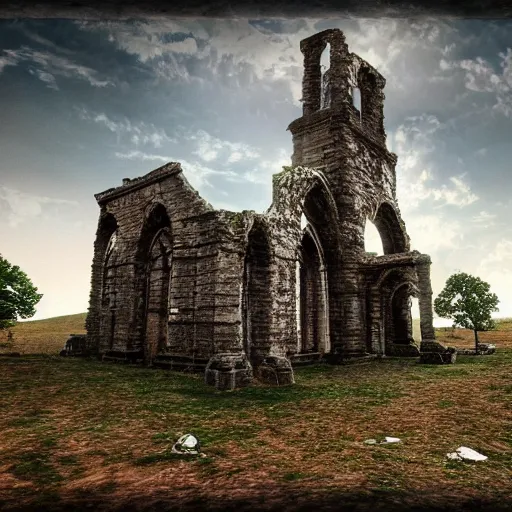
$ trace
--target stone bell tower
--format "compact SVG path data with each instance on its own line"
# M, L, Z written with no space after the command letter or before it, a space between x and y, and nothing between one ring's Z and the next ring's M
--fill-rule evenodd
M330 286L337 309L332 314L331 334L333 350L350 356L365 352L367 334L364 289L364 281L359 270L365 254L364 233L367 217L378 225L387 253L404 253L409 251L409 242L396 202L396 179L395 168L397 156L387 150L383 108L385 79L376 69L349 50L341 29L329 29L303 40L300 47L304 57L303 98L303 115L289 125L293 140L292 164L320 169L324 174L337 207L338 216L336 229L341 235L338 249L334 251L330 263ZM323 51L329 51L330 68L325 70L320 66ZM377 215L383 203L392 213L390 220ZM357 94L360 98L360 106L354 100Z

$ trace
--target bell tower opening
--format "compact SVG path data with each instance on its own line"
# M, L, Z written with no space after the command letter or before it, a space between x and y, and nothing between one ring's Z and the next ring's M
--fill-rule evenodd
M321 79L321 87L320 110L325 109L331 107L331 98L330 75L330 58L331 46L328 42L321 55L320 61Z

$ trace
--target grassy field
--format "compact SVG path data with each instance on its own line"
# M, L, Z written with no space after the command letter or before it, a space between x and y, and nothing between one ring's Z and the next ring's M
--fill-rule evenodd
M13 337L12 343L8 343L7 331L0 331L0 353L4 351L17 352L21 354L58 354L63 347L70 334L78 334L85 333L85 325L86 313L57 317L41 320L20 322L12 329ZM473 344L473 331L461 330L454 331L450 328L437 328L437 334L441 341L453 345L468 346L467 343ZM503 319L498 330L479 334L481 343L496 343L501 344L509 339L508 331L512 329L512 319ZM419 319L414 319L413 324L413 335L416 340L421 339L419 323Z
M63 347L70 334L78 334L85 333L85 325L86 313L57 317L41 320L20 322L12 329L13 337L12 343L8 343L7 331L0 331L0 353L7 350L13 352L18 352L22 354L58 354Z
M260 385L223 394L203 385L202 376L47 355L28 355L18 358L0 358L0 510L28 510L238 510L371 510L375 511L426 510L510 510L512 486L512 322L503 322L497 332L482 333L481 340L496 343L498 352L490 356L462 356L451 366L418 365L415 360L395 359L350 366L318 366L296 369L296 386L278 389ZM184 459L169 452L174 441L185 432L193 432L201 439L205 457ZM21 323L14 335L30 347L29 328L40 338L34 346L41 346L44 323L59 351L63 343L57 338L64 331L49 319L37 328ZM466 445L490 457L486 462L470 463L448 461L445 454ZM473 346L472 332L438 330L440 340L455 346ZM368 446L363 440L387 435L401 438L401 444ZM78 330L76 325L68 329L63 337Z

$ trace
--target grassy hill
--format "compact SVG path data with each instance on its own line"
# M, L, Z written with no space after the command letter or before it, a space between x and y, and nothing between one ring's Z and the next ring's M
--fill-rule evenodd
M16 352L23 354L58 354L63 347L70 334L80 334L86 332L85 325L86 313L79 313L79 314L55 317L41 320L19 322L12 330L13 336L13 344L10 346L6 346L8 341L6 331L0 332L0 350L6 350Z
M85 333L85 325L86 313L62 316L41 320L19 322L12 330L14 336L12 345L7 347L7 331L0 332L0 351L5 350L19 352L23 354L56 354L60 352L70 334L78 334ZM512 319L501 319L497 331L479 333L481 343L490 342L502 347L507 346L512 347ZM454 331L450 328L439 328L435 330L440 341L452 346L473 347L474 340L472 331L458 329ZM420 333L419 319L414 319L413 324L413 336L418 342L421 338Z

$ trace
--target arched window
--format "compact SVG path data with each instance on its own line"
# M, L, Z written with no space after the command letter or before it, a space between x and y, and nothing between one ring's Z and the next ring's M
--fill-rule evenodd
M321 77L321 88L320 109L329 108L331 103L331 95L330 72L330 52L331 48L329 43L327 43L326 46L321 55L320 61Z
M352 87L352 103L353 107L356 109L360 122L362 118L362 109L361 92L359 88L358 87L354 87L353 89Z
M377 212L374 223L380 234L383 246L384 254L390 254L406 252L408 251L408 244L405 232L393 207L388 203L382 203Z
M100 351L114 348L116 322L117 296L116 268L116 264L118 233L118 227L116 221L112 214L107 214L101 223L101 227L97 242L104 246L102 262L100 303L101 312L100 315Z
M377 228L371 220L367 219L366 221L364 237L365 247L365 252L371 255L380 256L384 254L383 245L382 241L381 236Z
M136 257L136 287L141 298L137 311L137 322L140 327L141 341L146 362L150 363L157 354L165 350L168 344L169 296L172 250L172 236L170 219L165 208L162 204L157 204L151 211L145 222L140 235Z

